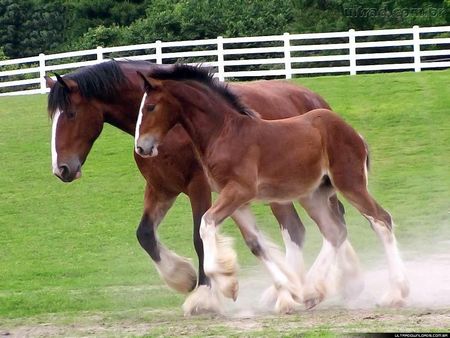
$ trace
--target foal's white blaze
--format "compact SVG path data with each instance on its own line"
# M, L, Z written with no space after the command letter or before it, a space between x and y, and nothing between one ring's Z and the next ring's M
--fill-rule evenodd
M53 118L52 129L51 148L52 154L52 164L53 174L55 174L59 173L58 161L57 160L56 141L56 133L57 125L59 118L61 114L60 110L58 109L55 114Z
M139 113L137 120L135 132L135 150L137 154L137 143L140 136L140 126L142 122L143 111L144 103L147 97L147 93L145 92L142 99L140 106Z

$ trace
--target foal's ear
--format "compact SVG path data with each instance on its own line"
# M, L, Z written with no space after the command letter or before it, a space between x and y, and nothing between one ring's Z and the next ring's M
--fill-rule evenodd
M139 71L137 71L137 73L142 79L144 84L144 88L145 92L148 92L152 90L156 90L161 85L160 81L154 79L148 76L146 76L142 73Z
M54 74L57 79L58 84L59 83L67 90L71 93L74 93L78 92L78 86L76 82L72 80L66 80L58 74L56 73L54 73Z
M50 89L53 87L56 81L54 80L50 77L46 75L45 77L44 75L44 78L46 82L46 87Z
M140 76L143 81L143 88L145 92L148 92L153 89L153 87L149 81L148 82L148 78L142 73L143 72L137 71L138 76Z

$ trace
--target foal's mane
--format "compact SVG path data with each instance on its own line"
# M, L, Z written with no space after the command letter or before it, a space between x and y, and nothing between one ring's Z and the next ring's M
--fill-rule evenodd
M129 60L123 61L110 60L102 63L91 66L87 66L79 69L72 73L67 74L62 78L72 80L77 83L80 95L87 99L97 99L106 102L120 95L120 88L129 82L120 66L124 64L151 64L150 62L142 61L133 61ZM68 90L56 80L48 96L48 113L52 119L57 109L63 112L67 110L70 104L70 98Z
M188 81L196 81L206 86L216 92L222 97L240 114L255 118L260 116L259 114L252 110L242 103L238 96L229 89L227 84L219 81L213 77L215 75L208 68L200 66L194 66L183 64L177 64L169 69L163 68L152 70L151 77L156 79L163 80Z

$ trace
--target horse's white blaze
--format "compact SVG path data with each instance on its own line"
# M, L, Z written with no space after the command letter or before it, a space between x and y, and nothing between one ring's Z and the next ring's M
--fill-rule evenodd
M59 118L61 114L60 110L57 110L53 118L52 129L51 147L52 157L52 169L54 174L60 173L59 172L58 160L57 158L58 156L56 148L56 133L57 125Z
M140 127L142 122L143 112L144 103L147 97L147 93L145 92L142 99L139 110L139 112L136 124L135 135L135 150L137 153L137 143L140 136Z
M301 279L299 280L303 279L304 265L302 251L299 245L292 240L287 229L282 229L282 235L283 241L285 245L286 255L286 261L288 265L297 275Z

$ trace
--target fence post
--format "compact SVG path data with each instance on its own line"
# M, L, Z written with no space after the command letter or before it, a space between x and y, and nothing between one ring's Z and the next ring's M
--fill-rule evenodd
M103 61L103 50L102 52L103 47L101 46L97 46L97 59L99 62Z
M349 47L350 75L356 75L357 71L356 64L356 47L355 30L350 28L349 33Z
M40 82L40 92L43 94L45 94L47 89L46 86L46 82L45 78L44 78L46 74L45 69L45 54L41 53L39 55L39 64Z
M413 25L413 40L414 60L414 66L415 72L420 72L421 70L421 58L420 53L421 49L420 44L420 35L419 26L415 25L414 27Z
M285 75L286 79L291 79L292 77L291 60L290 41L290 37L289 33L284 33L283 36L284 46L284 50L285 70Z
M162 44L161 40L157 40L155 43L156 47L155 45L156 62L158 64L162 64Z
M217 39L217 50L218 70L218 77L220 81L224 81L225 79L224 59L223 36L218 36Z

